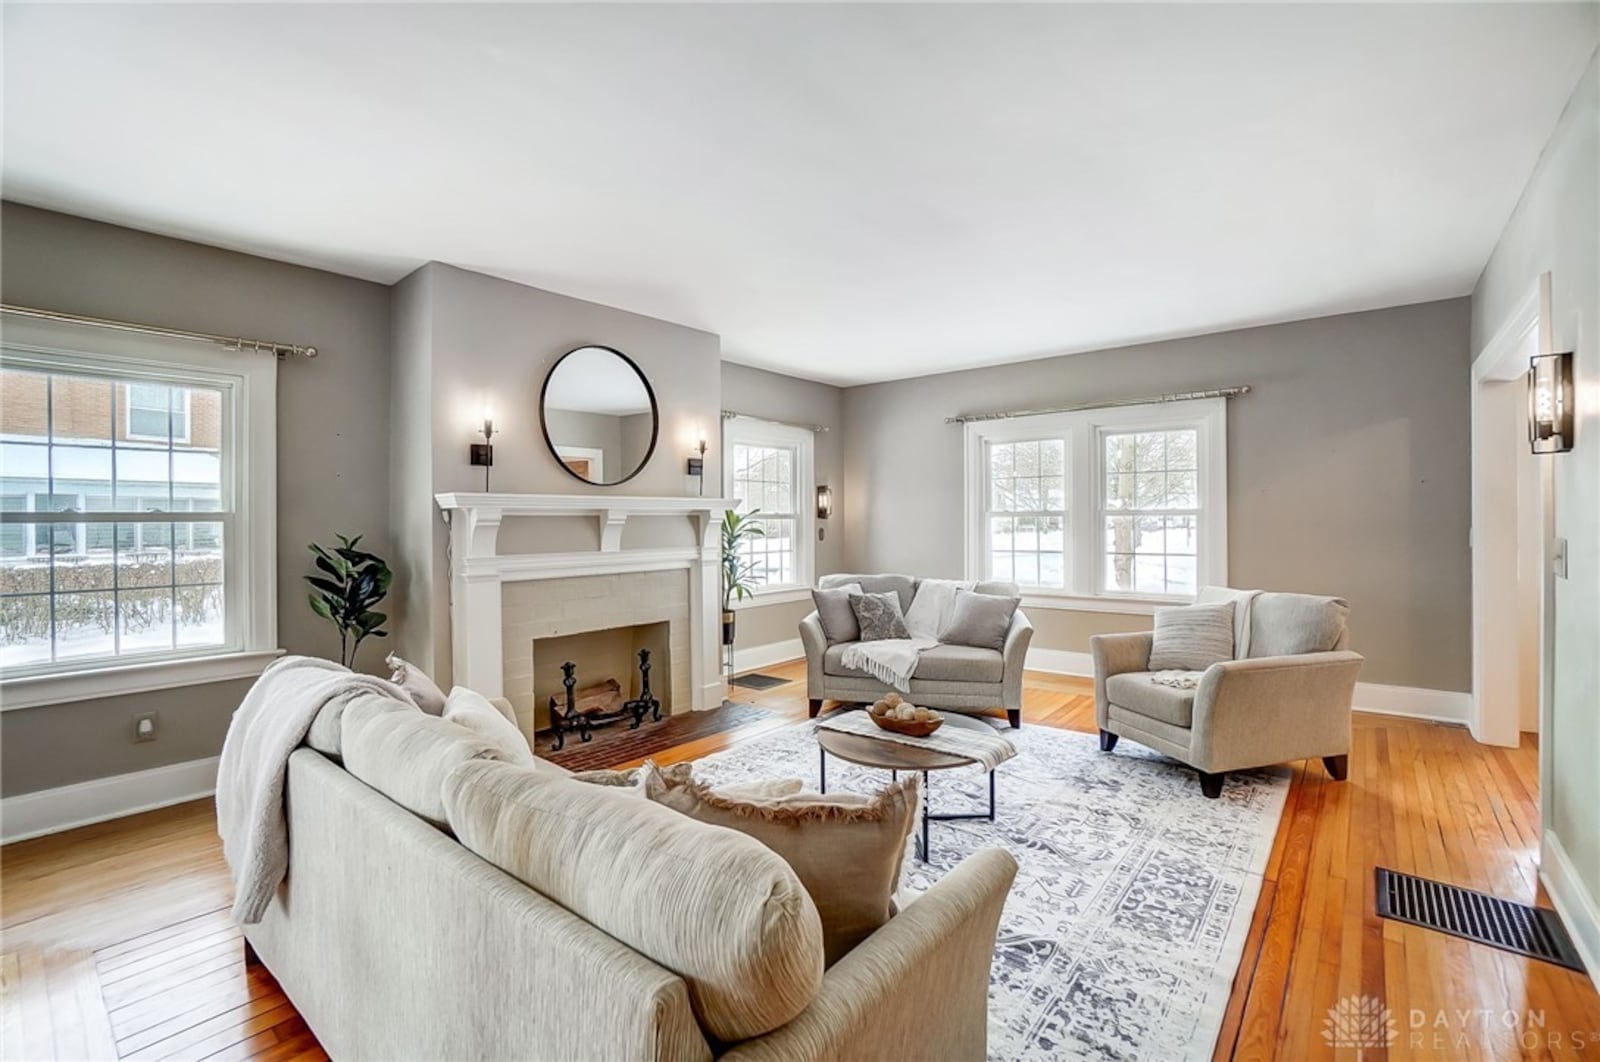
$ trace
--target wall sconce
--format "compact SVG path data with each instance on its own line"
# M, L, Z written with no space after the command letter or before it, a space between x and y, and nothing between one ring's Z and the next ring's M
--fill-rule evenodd
M1574 444L1575 397L1573 389L1573 353L1569 352L1536 355L1532 357L1529 374L1529 436L1533 454L1570 452Z
M702 434L698 441L696 448L697 456L689 457L686 462L686 475L688 482L688 489L699 496L704 497L704 456L709 446Z
M818 519L823 520L829 519L833 512L833 500L831 490L827 485L821 485L816 488L816 514Z
M483 414L483 419L480 431L484 438L484 443L474 443L470 445L470 465L484 467L484 493L489 491L490 468L493 464L493 449L491 441L495 431L492 416L492 411L486 408Z

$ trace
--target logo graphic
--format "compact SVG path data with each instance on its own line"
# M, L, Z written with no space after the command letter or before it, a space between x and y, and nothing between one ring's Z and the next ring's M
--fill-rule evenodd
M1392 1044L1399 1035L1392 1013L1379 998L1371 996L1349 996L1341 999L1336 1006L1329 1009L1322 1035L1331 1048L1356 1048L1360 1058L1360 1050L1368 1048L1385 1048Z

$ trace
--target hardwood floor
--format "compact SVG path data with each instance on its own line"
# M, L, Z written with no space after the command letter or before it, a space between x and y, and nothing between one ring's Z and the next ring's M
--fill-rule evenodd
M1545 902L1535 878L1538 845L1537 748L1530 740L1517 750L1480 746L1462 729L1358 714L1348 782L1332 782L1319 762L1298 764L1215 1057L1257 1059L1357 1058L1356 1049L1330 1050L1322 1037L1329 1010L1345 997L1374 996L1392 1010L1398 1035L1389 1049L1366 1049L1364 1059L1584 1058L1600 1055L1600 998L1585 976L1375 917L1373 865L1413 872L1521 900ZM268 972L243 964L239 934L226 912L231 894L208 800L0 848L0 1055L8 1059L156 1058L290 1059L326 1057ZM739 690L740 697L775 709L768 719L685 743L655 757L663 763L692 759L806 718L801 663L762 670L800 681L761 693ZM1094 731L1092 700L1085 680L1029 673L1023 714L1027 724Z

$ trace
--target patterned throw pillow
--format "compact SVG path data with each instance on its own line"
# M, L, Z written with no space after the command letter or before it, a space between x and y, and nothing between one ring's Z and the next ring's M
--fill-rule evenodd
M860 594L849 598L860 628L860 641L869 641L889 639L906 639L911 637L905 621L898 595L892 592Z
M1209 665L1233 659L1233 601L1218 604L1188 606L1158 609L1155 614L1153 643L1148 666L1150 671L1204 671Z

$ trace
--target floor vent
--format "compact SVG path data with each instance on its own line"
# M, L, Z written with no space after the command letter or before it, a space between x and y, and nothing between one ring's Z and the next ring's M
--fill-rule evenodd
M757 672L741 675L733 679L733 685L756 690L764 690L787 684L793 680L778 677Z
M1584 968L1564 926L1554 910L1512 902L1479 892L1379 867L1376 871L1377 913L1383 917L1442 932L1582 972Z

